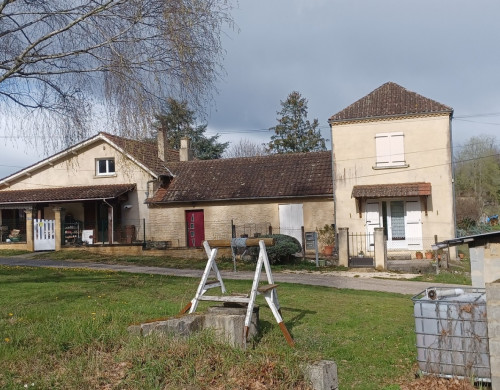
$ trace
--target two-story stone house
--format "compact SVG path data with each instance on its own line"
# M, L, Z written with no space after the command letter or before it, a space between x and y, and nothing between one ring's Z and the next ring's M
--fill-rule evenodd
M440 238L455 237L455 229L451 130L452 108L408 90L390 81L329 118L333 144L335 216L337 228L348 228L350 233L373 233L375 228L382 227L387 238L387 250L428 250L436 235ZM368 247L374 244L368 237Z

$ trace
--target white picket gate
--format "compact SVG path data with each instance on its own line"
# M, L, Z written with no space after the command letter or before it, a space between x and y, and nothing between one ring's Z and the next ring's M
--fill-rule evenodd
M55 250L55 220L34 219L34 250L37 251L51 250Z

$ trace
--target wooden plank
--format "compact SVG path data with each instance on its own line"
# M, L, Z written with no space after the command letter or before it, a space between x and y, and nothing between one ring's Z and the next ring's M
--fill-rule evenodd
M266 246L273 246L274 244L274 238L247 238L246 241L246 246L248 247L252 247L259 246L259 240L263 240ZM226 239L228 240L208 240L208 244L213 248L214 247L218 248L223 247L231 247L231 239Z
M228 296L210 296L204 295L200 297L199 298L200 301L204 301L225 302L244 303L248 303L250 299L248 297Z
M259 286L257 290L261 293L265 293L270 290L274 289L278 287L278 284L269 284L267 285Z

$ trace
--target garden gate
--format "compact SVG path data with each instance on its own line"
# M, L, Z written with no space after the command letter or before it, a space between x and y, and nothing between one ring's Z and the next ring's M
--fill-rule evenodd
M34 219L33 233L34 235L34 250L37 251L51 250L55 250L55 220Z
M374 267L374 233L349 233L348 240L348 254L349 252L348 265L350 267Z

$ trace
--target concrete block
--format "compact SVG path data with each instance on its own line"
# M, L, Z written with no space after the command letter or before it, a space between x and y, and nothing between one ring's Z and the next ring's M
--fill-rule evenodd
M204 315L191 314L190 315L186 315L177 318L175 317L170 319L143 323L139 325L133 325L129 326L128 331L132 333L139 334L146 337L154 332L159 332L167 334L172 334L178 336L186 337L195 332L203 329L204 325Z
M208 313L212 314L223 315L241 315L246 316L246 312L247 310L246 305L234 304L226 304L225 302L224 306L213 306L208 308ZM248 334L248 339L252 339L253 337L257 336L258 332L259 316L259 306L255 304L253 311Z
M231 315L225 314L223 315L206 313L205 317L205 321L204 325L205 329L209 328L214 329L216 336L220 341L228 343L234 347L238 347L246 350L246 338L244 332L245 315Z
M327 360L323 360L316 363L309 365L305 368L305 375L306 379L310 382L314 390L338 390L338 385L337 366L335 362Z
M496 390L500 389L500 376L493 376L492 374L491 381L491 388L492 390Z
M488 302L490 301L493 302L494 300L497 306L500 302L500 283L494 282L492 283L487 283L486 286L486 297Z

